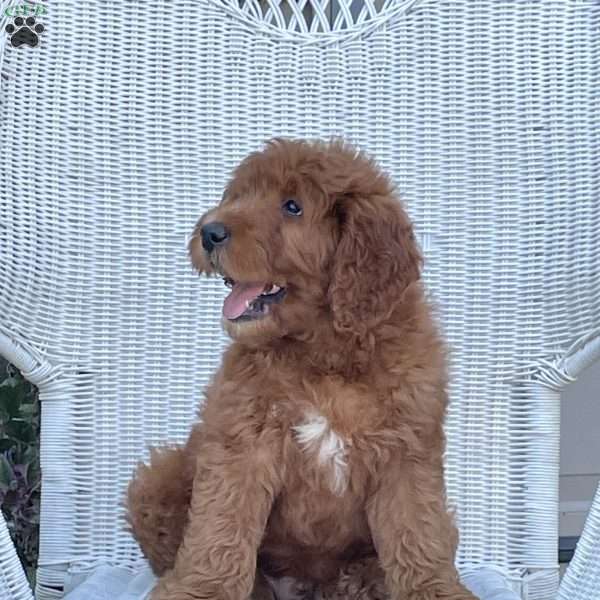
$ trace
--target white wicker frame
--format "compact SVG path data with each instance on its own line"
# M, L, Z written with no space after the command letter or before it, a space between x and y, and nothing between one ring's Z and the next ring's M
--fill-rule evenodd
M101 563L139 565L139 550L122 528L121 496L136 461L145 455L147 443L184 440L202 389L225 342L218 326L222 284L195 278L188 264L184 241L198 215L217 200L231 166L271 135L322 137L340 133L375 155L395 179L415 221L428 262L425 275L453 350L452 404L448 421L447 475L450 496L458 508L462 539L457 561L461 567L493 563L510 575L524 599L549 600L557 594L559 390L600 354L600 67L600 2L589 0L410 0L365 0L362 9L351 2L298 1L299 11L273 0L184 0L161 3L63 2L49 5L40 47L14 49L6 39L0 46L0 351L39 387L42 404L42 509L41 548L36 595L41 600L58 597L67 572L82 571ZM600 493L589 517L580 546L559 593L560 600L592 600L600 590ZM11 600L32 598L4 526L0 522L0 596Z

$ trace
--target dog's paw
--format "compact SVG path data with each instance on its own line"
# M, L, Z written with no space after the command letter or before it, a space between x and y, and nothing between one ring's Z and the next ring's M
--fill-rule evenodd
M5 30L11 37L10 38L11 44L15 47L26 45L33 47L37 46L39 42L39 36L45 29L44 25L40 23L36 23L35 17L31 16L24 19L21 17L16 17L13 22L6 25Z

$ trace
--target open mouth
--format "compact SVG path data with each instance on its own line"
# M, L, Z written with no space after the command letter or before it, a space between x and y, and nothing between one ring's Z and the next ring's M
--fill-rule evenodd
M226 276L224 280L226 286L231 288L230 294L226 297L223 307L223 316L229 320L235 322L249 321L263 318L269 314L272 306L282 301L286 293L286 289L276 284L270 283L255 283L237 282Z

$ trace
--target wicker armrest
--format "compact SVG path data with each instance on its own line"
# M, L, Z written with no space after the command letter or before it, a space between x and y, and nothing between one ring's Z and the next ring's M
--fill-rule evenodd
M4 518L0 516L0 598L8 600L33 600L33 596L29 585L14 547Z
M599 485L582 534L573 559L569 565L559 590L558 600L590 600L597 597L600 589L600 485Z

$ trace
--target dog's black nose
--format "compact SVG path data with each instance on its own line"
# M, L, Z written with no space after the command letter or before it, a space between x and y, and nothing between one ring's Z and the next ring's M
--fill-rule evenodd
M228 241L230 234L224 224L219 222L212 222L202 226L201 231L202 243L203 247L207 252L211 252L216 246L222 246Z

